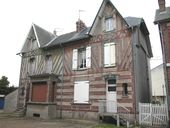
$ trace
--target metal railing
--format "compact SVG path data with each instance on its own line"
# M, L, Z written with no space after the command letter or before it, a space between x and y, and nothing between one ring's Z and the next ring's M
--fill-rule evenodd
M119 103L114 101L106 100L99 100L99 114L106 114L113 115L117 115L117 119L120 120L120 119L125 121L127 124L127 126L129 126L130 116L130 110L124 106L123 106Z

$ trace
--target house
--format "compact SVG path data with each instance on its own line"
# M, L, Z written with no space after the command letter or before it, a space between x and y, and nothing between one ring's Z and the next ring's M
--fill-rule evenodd
M159 7L160 8L156 10L155 18L154 23L158 25L160 37L161 44L162 48L163 58L163 63L165 79L165 83L167 92L168 108L169 112L170 110L170 52L169 54L170 48L170 43L169 45L170 39L170 7L166 7L165 4L165 0L158 0Z
M30 117L52 118L59 117L73 118L90 119L97 119L99 114L109 113L113 113L117 114L125 112L130 114L131 119L136 119L139 102L150 102L151 97L149 67L149 60L152 56L152 52L149 37L149 33L143 18L129 17L123 18L119 12L110 0L103 0L103 1L95 17L91 27L87 27L84 22L80 19L76 22L76 31L75 31L58 36L49 32L34 24L32 25L20 54L22 60L21 64L19 93L18 100L18 105L21 109L26 107L26 115Z
M151 74L152 90L152 98L153 102L164 103L165 103L166 99L166 95L165 80L163 68L163 64L161 64L151 70Z

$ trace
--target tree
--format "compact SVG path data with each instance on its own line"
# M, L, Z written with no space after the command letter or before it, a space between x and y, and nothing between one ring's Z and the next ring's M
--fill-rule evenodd
M2 76L0 80L0 86L3 87L8 87L10 83L8 80L9 79L5 76Z
M0 80L0 94L2 95L6 95L10 93L16 89L17 89L17 88L13 86L9 87L10 82L9 82L7 77L6 76L2 76Z

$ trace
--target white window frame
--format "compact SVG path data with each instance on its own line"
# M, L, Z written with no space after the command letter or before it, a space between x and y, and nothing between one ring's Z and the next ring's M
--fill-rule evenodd
M104 67L116 66L116 53L115 52L116 48L114 47L116 47L114 42L110 42L112 43L105 43L104 46Z
M73 49L72 65L72 69L75 70L77 70L78 68L78 70L90 68L91 66L91 46L89 46L85 48L85 60L83 61L83 65L85 66L81 67L80 66L79 53L79 49Z
M85 104L89 103L89 81L76 81L74 84L74 103Z
M111 18L106 18L105 21L105 31L108 32L106 31L111 31L115 29L116 29L116 20L112 18L114 17L109 17Z

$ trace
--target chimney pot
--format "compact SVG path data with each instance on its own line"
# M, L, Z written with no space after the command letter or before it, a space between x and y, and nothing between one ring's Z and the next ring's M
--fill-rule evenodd
M79 32L85 28L86 28L86 26L84 22L83 21L79 19L76 23L76 31Z
M165 4L165 0L158 0L159 8L160 12L162 12L166 10Z

